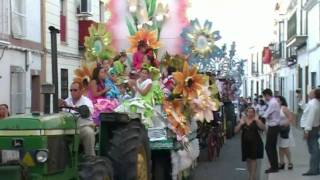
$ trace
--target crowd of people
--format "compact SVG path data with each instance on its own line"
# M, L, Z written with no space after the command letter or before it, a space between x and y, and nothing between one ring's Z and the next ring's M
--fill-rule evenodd
M309 93L308 104L303 104L301 93L301 91L297 90L298 110L296 117L294 114L288 107L286 99L282 96L274 96L272 91L269 89L265 89L260 96L255 95L256 98L251 103L251 98L240 98L240 104L241 118L235 129L235 133L242 132L241 140L242 142L242 160L247 162L247 165L249 173L249 180L256 180L257 160L262 159L264 154L263 143L261 136L261 131L266 131L266 140L265 149L271 167L264 172L267 173L275 173L286 168L292 170L293 166L290 148L295 147L295 141L292 132L296 125L295 117L300 119L300 126L304 132L304 138L306 141L310 155L309 170L302 176L313 176L320 175L320 149L319 145L320 115L320 89L314 89Z

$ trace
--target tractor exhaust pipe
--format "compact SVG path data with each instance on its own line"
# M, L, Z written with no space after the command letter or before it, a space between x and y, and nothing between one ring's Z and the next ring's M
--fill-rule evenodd
M58 113L59 112L58 101L58 73L57 56L57 35L60 31L53 26L50 26L49 28L51 36L51 48L52 66L52 82L54 87L53 102L53 111L54 113Z

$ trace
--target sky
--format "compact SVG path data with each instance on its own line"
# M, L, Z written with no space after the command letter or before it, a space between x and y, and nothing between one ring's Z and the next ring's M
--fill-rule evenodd
M188 16L191 20L197 17L202 23L207 19L213 22L213 30L219 30L222 37L223 38L216 43L220 44L227 43L229 47L234 40L236 43L237 55L242 58L248 58L250 47L257 46L267 46L272 41L273 25L273 12L275 5L275 0L190 0L191 5L188 11Z

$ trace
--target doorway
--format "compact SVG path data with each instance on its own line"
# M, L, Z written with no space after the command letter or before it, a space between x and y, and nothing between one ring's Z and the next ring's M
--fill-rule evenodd
M38 75L32 75L31 78L31 112L40 112L40 76Z

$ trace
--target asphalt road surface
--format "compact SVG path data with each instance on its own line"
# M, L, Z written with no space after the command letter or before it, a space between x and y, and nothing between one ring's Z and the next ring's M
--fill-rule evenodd
M194 172L192 179L193 180L248 180L248 175L246 169L246 164L241 161L241 153L240 134L231 139L227 140L223 147L221 151L220 157L219 157L211 162L210 163L207 159L206 149L202 151L200 156L198 165Z

